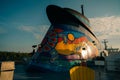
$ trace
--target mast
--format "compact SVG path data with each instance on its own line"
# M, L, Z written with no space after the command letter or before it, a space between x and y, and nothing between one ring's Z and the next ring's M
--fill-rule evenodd
M84 11L83 4L81 6L82 15L84 15Z
M108 46L107 45L108 42L105 38L103 42L104 43L105 49L106 51Z

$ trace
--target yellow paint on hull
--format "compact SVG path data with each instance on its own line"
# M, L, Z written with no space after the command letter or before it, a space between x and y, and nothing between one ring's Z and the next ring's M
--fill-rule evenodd
M62 41L58 43L57 44L55 48L57 51L59 53L63 55L69 55L75 53L75 48L79 46L81 46L81 42L80 44L75 44L65 43Z

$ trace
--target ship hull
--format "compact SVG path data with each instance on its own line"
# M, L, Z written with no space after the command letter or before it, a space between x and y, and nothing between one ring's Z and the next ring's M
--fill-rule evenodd
M70 68L77 65L81 65L81 63L84 59L85 61L88 59L93 58L97 56L98 56L98 49L96 45L100 44L99 43L96 37L91 30L89 25L89 21L86 17L75 11L70 9L64 8L59 8L61 7L51 5L47 7L47 14L49 19L51 23L51 25L43 40L40 48L39 46L37 52L33 55L32 59L30 62L30 66L40 70L44 68L44 69L52 71L60 72L69 71Z

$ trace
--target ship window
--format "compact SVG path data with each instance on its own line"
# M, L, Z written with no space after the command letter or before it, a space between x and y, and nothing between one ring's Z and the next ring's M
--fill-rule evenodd
M82 50L86 50L86 48L82 48Z
M92 41L92 43L95 43L95 41Z

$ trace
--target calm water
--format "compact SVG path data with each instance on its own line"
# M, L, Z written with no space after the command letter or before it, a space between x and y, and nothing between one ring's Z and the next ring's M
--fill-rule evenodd
M15 69L16 67L14 75L14 80L69 80L69 74L67 73L57 73L45 72L47 73L43 72L45 73L39 72L26 72L25 67L24 65L17 65L16 64Z
M32 72L26 72L25 67L24 65L17 65L16 64L15 69L16 67L14 75L14 80L70 80L69 77L69 73L49 73L51 72L42 73L38 72L40 73L36 72L38 73ZM119 75L120 72L107 72L101 69L101 70L100 74L97 70L98 70L97 68L96 72L95 76L96 75L95 77L97 78L94 80L120 80L120 73Z

